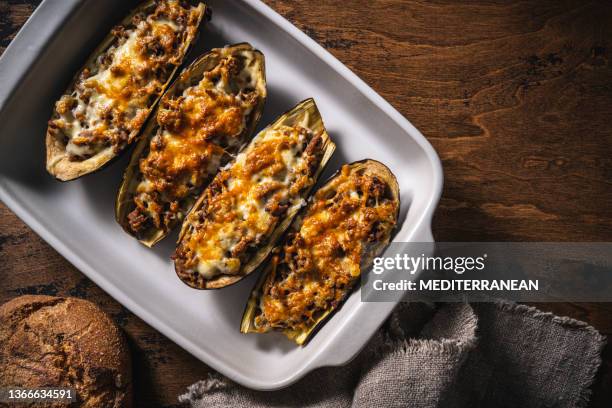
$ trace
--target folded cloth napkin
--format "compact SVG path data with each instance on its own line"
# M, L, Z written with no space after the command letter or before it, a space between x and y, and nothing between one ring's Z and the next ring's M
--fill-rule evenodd
M585 407L588 402L591 385L601 362L600 355L606 340L595 329L582 322L541 312L532 307L508 303L443 304L436 307L415 303L401 305L359 355L346 366L322 368L308 375L296 384L279 391L265 392L249 390L215 374L191 386L178 400L194 408L215 407L287 407L355 408L410 407L422 408L439 407Z

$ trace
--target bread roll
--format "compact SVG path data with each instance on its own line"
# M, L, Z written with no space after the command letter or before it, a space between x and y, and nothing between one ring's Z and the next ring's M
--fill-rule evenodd
M11 300L0 307L0 387L20 387L25 388L48 387L69 387L76 391L78 403L70 406L87 407L131 407L131 359L125 339L121 331L104 312L90 302L75 298L29 295ZM65 406L65 402L57 402L34 405L48 407Z

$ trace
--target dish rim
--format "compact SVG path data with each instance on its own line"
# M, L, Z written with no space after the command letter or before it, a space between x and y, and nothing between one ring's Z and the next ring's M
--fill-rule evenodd
M345 364L359 352L366 342L356 349L349 347L330 347L331 338L309 357L298 370L281 379L271 381L254 378L235 370L170 327L126 294L89 264L87 260L80 256L57 237L27 209L26 205L6 187L4 180L0 177L0 200L58 252L111 296L140 318L209 366L246 387L259 390L274 390L289 386L314 369L324 366L335 366ZM431 227L432 218L442 193L443 181L442 163L434 149L421 132L384 99L346 66L320 45L271 8L259 0L240 0L255 12L261 15L298 42L353 86L420 146L432 167L432 192L428 198L425 208L417 219L412 233L401 237L402 241L433 242ZM44 0L35 10L0 58L0 82L8 85L0 89L0 119L4 110L48 43L57 33L62 23L80 8L87 0L53 2ZM375 323L369 322L367 330L375 330L384 322L397 303L390 302L370 304L381 316ZM47 35L43 38L31 28L40 22ZM353 319L349 316L339 330L350 324ZM356 313L361 307L355 307L350 313Z

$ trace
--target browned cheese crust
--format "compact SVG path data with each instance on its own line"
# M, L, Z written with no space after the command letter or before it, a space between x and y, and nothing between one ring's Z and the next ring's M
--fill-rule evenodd
M285 243L273 257L271 273L267 278L262 289L262 295L258 305L259 312L254 321L256 331L264 332L273 329L286 329L297 332L308 331L324 313L336 308L348 295L360 277L362 267L373 247L382 242L387 242L396 224L399 203L388 183L376 174L367 172L363 167L353 171L350 166L344 165L340 173L316 193L306 212L296 222L298 230L290 230Z
M267 244L267 240L291 208L299 207L304 195L315 183L315 175L321 163L325 145L322 135L313 133L300 126L285 127L275 130L271 130L255 139L254 144L241 153L233 166L219 173L204 193L203 206L189 216L193 226L186 239L181 241L174 256L176 269L180 278L192 286L204 288L209 287L209 280L215 281L221 278L220 285L224 285L241 277L241 268L258 249Z
M245 68L246 60L239 55L225 57L213 70L206 72L199 83L186 89L182 94L163 98L156 119L159 126L158 132L151 140L147 155L140 160L139 167L141 180L133 200L135 208L128 216L129 227L136 236L142 231L153 227L167 232L182 218L187 208L185 201L191 199L192 204L230 154L235 153L244 142L248 132L249 116L258 105L261 97L253 86L238 88L238 77ZM220 84L226 84L223 90Z
M177 67L181 64L189 45L195 37L204 9L204 5L192 6L188 2L176 0L158 0L134 13L131 19L112 29L112 42L95 57L91 58L79 73L67 91L57 102L51 119L48 124L47 139L47 170L61 180L69 180L94 170L122 151L138 134L153 106L164 90Z

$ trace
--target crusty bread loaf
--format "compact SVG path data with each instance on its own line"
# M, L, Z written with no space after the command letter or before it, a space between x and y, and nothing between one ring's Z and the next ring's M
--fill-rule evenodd
M131 361L129 351L123 334L107 315L91 302L75 298L27 295L11 300L0 307L0 387L69 387L76 390L78 403L70 406L87 407L131 407ZM49 407L66 405L50 403L46 405L35 405Z

